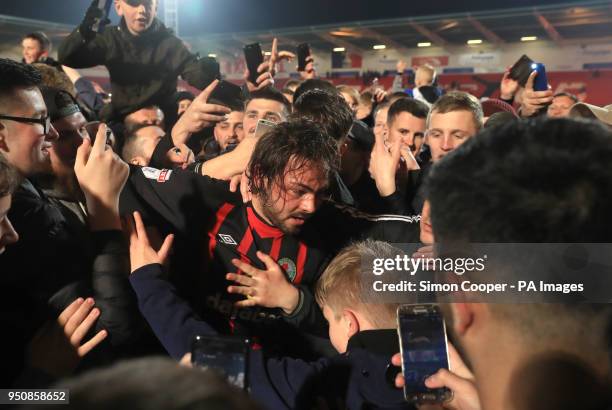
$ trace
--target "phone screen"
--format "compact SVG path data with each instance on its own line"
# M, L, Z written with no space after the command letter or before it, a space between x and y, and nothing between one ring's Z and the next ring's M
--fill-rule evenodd
M249 343L248 339L244 339L224 336L195 336L192 346L192 364L196 367L207 369L211 369L219 373L231 384L242 389L247 389L247 370Z
M405 379L404 395L407 400L414 402L434 402L439 403L445 401L450 395L450 391L444 388L440 389L430 389L425 386L424 382L426 378L434 374L441 368L449 369L445 324L438 307L434 305L405 305L398 308L398 317L400 341L400 346L402 357L402 369Z
M298 66L297 70L300 71L304 71L306 67L307 63L306 60L310 55L311 54L310 47L307 43L303 43L298 45L297 49L298 61Z
M249 73L249 82L255 84L259 74L257 70L259 66L263 63L263 56L260 44L258 43L255 43L244 46L244 53L247 66Z

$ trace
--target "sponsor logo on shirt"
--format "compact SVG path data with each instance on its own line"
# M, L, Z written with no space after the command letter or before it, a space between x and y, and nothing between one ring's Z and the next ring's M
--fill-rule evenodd
M219 240L221 242L228 245L237 245L237 243L234 238L230 235L224 234L218 234Z
M165 169L160 170L155 168L147 167L141 168L144 176L148 179L156 180L158 182L163 183L169 180L173 170Z

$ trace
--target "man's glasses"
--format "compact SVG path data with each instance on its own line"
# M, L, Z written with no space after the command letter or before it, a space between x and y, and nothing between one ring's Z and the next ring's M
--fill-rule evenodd
M125 2L129 5L133 7L137 7L141 5L145 5L143 6L148 7L152 6L153 0L125 0Z
M43 132L46 136L50 130L51 126L51 120L49 115L42 118L15 117L13 116L0 115L0 119L9 120L24 123L30 123L39 124L43 126Z

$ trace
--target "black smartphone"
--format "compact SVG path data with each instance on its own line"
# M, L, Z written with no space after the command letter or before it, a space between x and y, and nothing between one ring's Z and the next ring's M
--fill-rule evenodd
M438 306L431 304L417 304L415 305L402 305L397 309L398 331L400 342L400 348L402 360L402 371L405 379L404 394L406 400L415 404L442 403L452 398L452 392L448 388L430 389L425 386L425 379L434 374L441 368L449 369L449 361L445 323Z
M242 389L247 389L248 385L248 355L250 347L250 341L247 339L228 336L205 336L199 335L194 337L192 342L191 359L193 366L206 369L210 369L220 374L231 384Z
M85 127L89 135L92 146L95 142L98 130L101 123L100 121L91 121L93 122L85 123ZM115 142L115 137L111 129L107 124L106 135L106 145L113 147Z
M256 85L256 81L259 76L257 69L263 62L263 54L259 43L252 43L254 44L249 44L244 47L244 53L247 66L249 73L248 81Z
M297 70L300 71L304 71L306 67L307 63L307 59L311 54L311 52L310 47L308 43L302 43L297 46L298 67Z
M239 86L225 80L221 80L213 90L209 97L208 102L215 104L225 105L230 108L235 109L241 107L243 103L242 90Z
M97 19L95 23L94 23L91 30L97 33L102 33L105 27L108 22L108 18L110 11L111 4L113 3L113 0L97 0L97 7L102 13L101 18Z
M509 76L512 79L516 80L520 85L524 87L533 69L531 68L534 61L530 59L527 55L522 55L515 63L510 69Z

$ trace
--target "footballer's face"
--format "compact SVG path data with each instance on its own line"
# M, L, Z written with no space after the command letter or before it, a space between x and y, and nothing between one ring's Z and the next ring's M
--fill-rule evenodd
M283 184L274 183L270 193L263 198L261 211L266 219L273 225L288 234L298 234L305 222L316 212L327 195L328 179L326 173L319 167L308 163L297 169L285 173Z

